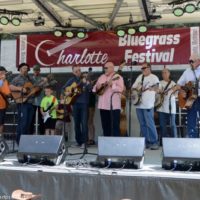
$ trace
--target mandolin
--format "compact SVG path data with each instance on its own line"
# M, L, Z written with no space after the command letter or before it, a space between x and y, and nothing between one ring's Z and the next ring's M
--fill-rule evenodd
M182 86L180 92L179 90L178 97L179 107L182 108L187 108L187 109L191 108L194 102L197 98L198 95L196 90L196 86L194 82L189 81L189 82L184 85L186 86Z
M104 93L107 89L112 81L118 80L120 77L121 76L117 76L110 79L111 80L104 82L106 83L102 83L100 87L96 90L96 94L100 96L104 94Z

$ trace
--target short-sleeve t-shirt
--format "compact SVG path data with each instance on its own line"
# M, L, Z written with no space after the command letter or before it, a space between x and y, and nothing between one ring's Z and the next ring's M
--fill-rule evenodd
M43 98L41 102L40 106L44 111L48 109L54 100L54 103L52 107L54 107L58 105L58 100L52 95L50 96L49 97L47 96L43 97ZM56 113L56 109L53 109L51 113L50 114L53 119L56 119L57 117Z
M0 93L2 94L1 96L0 94L0 109L5 109L7 105L7 104L4 98L2 95L4 95L5 96L9 95L10 94L10 90L9 85L7 80L6 80L2 82L2 86L0 88Z

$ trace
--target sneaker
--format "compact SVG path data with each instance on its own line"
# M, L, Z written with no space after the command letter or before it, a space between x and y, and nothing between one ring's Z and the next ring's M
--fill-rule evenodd
M95 141L94 140L90 140L86 143L89 145L95 145Z
M145 148L148 149L150 149L151 145L150 144L146 144Z
M79 146L81 148L79 149L84 149L85 148L85 144L83 144Z
M81 145L77 143L78 144L73 144L69 147L75 148L79 148Z
M159 149L159 145L158 144L155 144L151 145L150 149L153 150L158 150Z

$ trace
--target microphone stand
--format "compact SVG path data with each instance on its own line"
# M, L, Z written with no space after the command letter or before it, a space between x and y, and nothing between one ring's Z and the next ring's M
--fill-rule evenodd
M121 92L115 91L117 92L113 92L110 99L110 106L111 114L110 112L111 117L110 115L111 119L111 136L115 136L113 134L113 115L112 114L113 110L112 99L115 94L122 94L122 92Z
M133 85L131 85L133 81L133 68L132 61L130 66L131 72L129 86L129 90L130 88L129 93L129 119L128 134L126 135L131 136L131 112L132 108L131 95L132 91L131 93L131 86Z

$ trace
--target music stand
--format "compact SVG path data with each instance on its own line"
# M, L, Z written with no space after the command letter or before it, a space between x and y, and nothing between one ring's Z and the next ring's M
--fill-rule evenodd
M128 134L126 135L131 136L131 114L132 106L131 95L132 93L131 88L133 80L133 64L136 65L137 63L138 62L134 61L130 63L131 75L130 75L129 90L130 90L129 93L129 121Z

